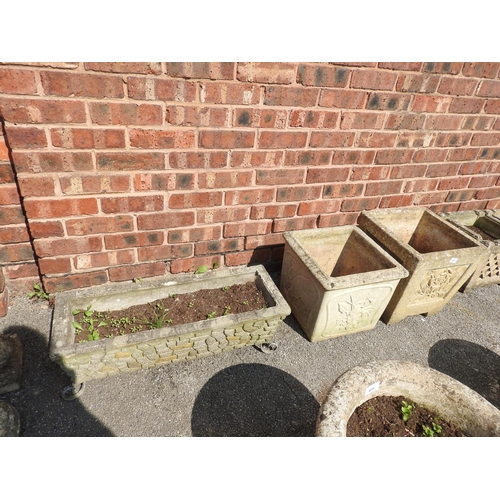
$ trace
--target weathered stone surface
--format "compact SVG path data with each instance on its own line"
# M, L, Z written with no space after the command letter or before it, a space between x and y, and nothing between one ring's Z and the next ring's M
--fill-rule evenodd
M19 337L14 334L0 334L0 394L2 394L16 390L20 388L22 376L23 350L22 347L22 343Z
M20 427L20 418L19 414L15 408L11 405L3 401L0 401L0 437L18 437L20 434L21 425Z

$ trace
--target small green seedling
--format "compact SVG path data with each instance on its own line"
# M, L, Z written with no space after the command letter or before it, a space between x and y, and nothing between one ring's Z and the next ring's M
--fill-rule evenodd
M225 306L224 312L223 315L225 316L229 314L231 308L228 304L228 306Z
M227 286L223 286L221 290L224 291L226 291L230 288Z
M216 313L216 311L213 311L207 314L207 319L211 319L215 317Z
M200 274L204 273L208 271L208 267L204 265L199 267L198 268L195 272L195 274Z
M218 262L214 262L212 268L214 270L216 270L219 266Z
M188 304L188 308L192 308L194 306L194 302L191 302Z
M49 300L49 296L42 288L40 284L34 284L33 287L33 292L30 293L29 296L30 299L36 298L45 300Z
M442 427L433 421L432 424L432 428L428 427L429 426L422 425L423 435L426 437L435 437L435 435L439 435L442 431Z
M405 401L402 401L403 406L401 408L403 419L404 422L407 422L411 415L414 408L414 406L409 404Z
M135 277L134 279L133 277L133 281L134 283L138 283L142 282L142 278L140 277Z

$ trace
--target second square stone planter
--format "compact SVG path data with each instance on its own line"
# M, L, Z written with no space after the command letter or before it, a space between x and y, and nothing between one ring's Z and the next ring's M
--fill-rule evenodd
M429 210L422 208L384 209L363 212L358 219L359 226L402 264L409 272L409 276L401 281L382 316L383 321L389 324L399 322L408 316L422 314L431 315L440 311L460 288L472 276L478 265L486 258L487 248L479 242Z
M314 342L366 330L372 329L379 319L401 278L407 277L408 273L401 265L358 228L354 226L336 227L288 232L284 234L285 244L280 289L291 308L292 312L310 341Z

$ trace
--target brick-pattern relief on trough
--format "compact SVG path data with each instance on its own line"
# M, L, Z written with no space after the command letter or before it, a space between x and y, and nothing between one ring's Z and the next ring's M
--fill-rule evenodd
M281 261L285 231L356 223L361 210L419 205L437 212L500 208L500 63L226 63L0 63L0 116L4 122L15 174L44 286L50 292L173 273L192 271L202 265L232 266ZM22 252L23 273L34 273L20 218L15 229L22 241L1 249L2 265L10 265L13 252Z

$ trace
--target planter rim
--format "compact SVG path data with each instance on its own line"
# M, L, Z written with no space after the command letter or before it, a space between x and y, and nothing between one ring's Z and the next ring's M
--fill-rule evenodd
M364 232L356 226L352 225L325 228L288 231L284 233L285 240L314 275L325 290L339 290L369 283L376 283L386 281L397 280L408 277L409 272L393 257ZM352 233L352 231L384 259L393 266L388 269L382 269L360 273L350 274L345 276L335 277L331 277L324 272L316 261L302 244L295 236L335 233L341 234Z
M484 218L497 225L500 225L500 221L499 217L494 215L491 211L486 210L482 211L477 210L473 211L463 211L443 214L442 217L466 234L488 248L500 246L500 238L489 240L485 240L478 234L469 229L465 224L464 218L471 217L475 217L475 219Z

